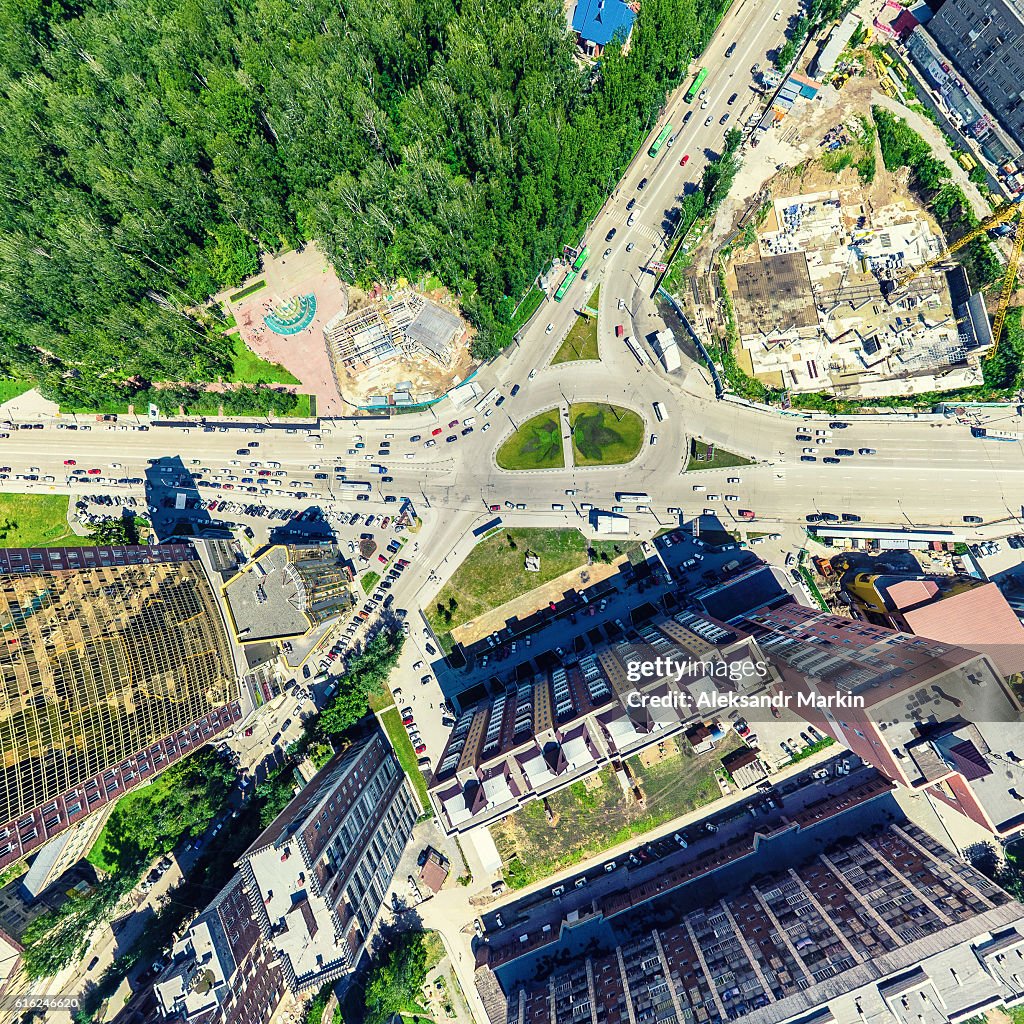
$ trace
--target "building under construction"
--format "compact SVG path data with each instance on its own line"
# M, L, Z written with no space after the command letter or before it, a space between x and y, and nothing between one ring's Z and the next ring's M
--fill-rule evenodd
M446 369L452 366L455 356L455 346L465 333L463 322L456 314L411 291L405 291L329 321L324 328L324 334L335 377L351 376L401 357L427 356Z

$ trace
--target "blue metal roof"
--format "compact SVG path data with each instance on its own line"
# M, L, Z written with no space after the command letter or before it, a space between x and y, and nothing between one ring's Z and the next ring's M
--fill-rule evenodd
M635 12L620 0L578 0L573 16L572 27L584 40L602 46L609 44L617 36L623 44L629 37L635 17Z

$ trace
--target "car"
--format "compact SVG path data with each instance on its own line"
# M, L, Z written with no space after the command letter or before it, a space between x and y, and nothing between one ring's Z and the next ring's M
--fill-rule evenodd
M637 186L637 191L641 191L647 186L648 182L648 177L643 177Z
M612 251L610 247L603 252L602 258L606 260L610 256Z
M804 433L798 433L794 436L797 441L801 441L808 442L813 440L812 434Z
M818 523L824 519L824 515L819 513L810 513L805 516L805 522L813 524L814 523Z
M505 401L505 395L499 395L495 402L495 407L501 406Z
M733 93L729 98L727 102L729 106L733 105L738 97L738 93Z
M736 50L737 46L737 42L733 41L727 49L725 53L725 58L730 58Z
M528 379L532 380L536 377L536 373L537 373L536 369L531 369L528 375Z
M632 210L636 203L637 199L633 197L626 203L626 208L627 212Z
M685 167L689 160L689 154L684 154L680 161L680 167Z
M76 460L72 459L64 460L64 466L73 466L77 465Z
M829 428L834 429L846 429L849 425L848 423L840 421L834 421L829 423Z
M419 755L423 755L427 749L425 743L419 742L414 746L414 750L415 754Z
M962 519L964 523L973 524L979 524L983 522L983 518L978 516L972 515L964 515Z
M511 397L515 397L519 392L521 390L521 386L518 384L514 384L510 392Z
M657 445L658 441L658 434L651 434L650 437L650 442L649 442L651 446Z
M772 20L777 22L777 21L781 20L782 15L782 11L776 11L774 15Z
M606 242L610 242L615 236L618 230L613 226L607 233L605 238Z
M705 126L710 126L714 120L713 115L708 115L704 123Z
M819 449L815 447L804 447L802 450L804 454L817 454Z
M817 460L815 456L801 455L800 460L802 462L816 462Z
M859 448L857 451L859 455L871 455L876 454L876 450L872 448Z
M454 443L457 439L457 435L452 434L445 438L446 443Z
M852 449L842 448L835 448L835 455L845 457L854 455L854 451Z
M439 427L431 431L431 436L436 437L443 433L443 428Z
M828 464L832 464L837 465L841 463L841 459L833 456L827 456L822 459L823 463Z
M584 269L581 275L581 280L587 281L589 274L589 269Z
M545 331L546 334L551 334L553 331L554 327L553 323L549 323L546 328Z
M860 522L862 517L858 515L851 513L845 512L840 515L843 522Z
M728 121L730 117L730 113L726 111L722 116L719 121L719 125L725 125Z
M627 253L632 252L635 247L635 243L631 242L629 242L626 247L626 251Z
M452 429L458 426L460 422L457 418L448 423L448 429Z

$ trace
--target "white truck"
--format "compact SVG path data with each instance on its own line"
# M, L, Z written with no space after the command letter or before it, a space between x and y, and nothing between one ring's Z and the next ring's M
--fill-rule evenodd
M663 403L654 401L653 406L655 414L659 422L667 421L667 412Z

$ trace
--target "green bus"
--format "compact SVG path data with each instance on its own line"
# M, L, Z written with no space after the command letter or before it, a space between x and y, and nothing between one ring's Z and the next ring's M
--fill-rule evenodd
M698 71L690 87L687 91L684 97L685 102L690 103L696 98L708 74L707 68L701 67Z
M572 265L573 270L579 271L588 258L589 256L589 248L584 247L579 253Z
M656 156L671 134L672 130L672 126L669 122L663 128L648 151L648 155L652 158Z
M555 294L555 301L561 301L569 288L575 280L578 273L574 270L570 270L557 290Z

